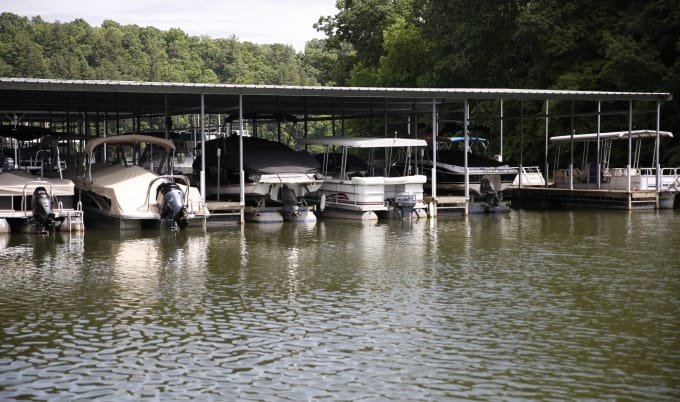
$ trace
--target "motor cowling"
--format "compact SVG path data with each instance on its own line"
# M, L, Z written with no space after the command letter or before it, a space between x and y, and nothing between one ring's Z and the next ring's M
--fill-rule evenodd
M0 154L0 170L5 171L9 171L14 169L14 159L11 157Z
M294 190L284 185L281 189L281 192L280 196L283 207L284 212L293 215L298 215L300 207Z
M481 181L480 186L480 196L481 200L485 202L491 206L491 207L495 207L499 205L499 200L498 195L493 185L488 178L484 177Z
M52 209L52 199L44 187L37 187L33 192L31 204L33 216L32 217L33 221L46 230L53 231L60 226L64 219L63 217L57 218Z
M413 211L416 204L416 198L414 194L407 192L402 192L396 195L394 202L395 204L395 212L397 212L397 218L410 219Z
M157 195L157 200L159 207L160 215L161 219L165 220L183 229L187 225L186 216L186 210L184 204L185 193L174 181L165 181L158 186Z

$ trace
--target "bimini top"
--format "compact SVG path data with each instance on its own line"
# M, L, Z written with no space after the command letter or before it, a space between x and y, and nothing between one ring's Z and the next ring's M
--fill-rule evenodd
M337 146L359 148L375 148L398 147L422 147L427 146L427 142L421 139L409 138L370 137L319 137L317 138L304 138L296 140L298 144L311 145Z
M88 140L85 147L85 152L90 153L97 147L104 144L127 144L144 143L154 145L159 145L169 152L174 152L176 148L173 142L170 140L147 135L135 134L125 134L121 135L106 137L99 137Z
M633 139L652 138L656 138L657 132L656 130L634 130L630 131L602 132L598 136L602 140L619 140L628 139L629 135ZM598 137L597 133L590 133L586 134L562 135L549 138L551 142L572 142L570 141L579 142L596 141ZM672 133L668 131L659 131L659 137L673 137Z

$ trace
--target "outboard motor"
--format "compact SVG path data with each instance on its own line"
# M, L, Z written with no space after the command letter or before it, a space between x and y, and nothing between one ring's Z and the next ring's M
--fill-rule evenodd
M14 159L11 157L0 154L0 170L5 171L9 171L14 169Z
M413 193L403 192L396 195L395 200L395 211L397 218L410 219L414 208L416 203L415 196Z
M37 187L34 191L32 198L32 222L44 229L50 231L54 231L60 227L64 219L64 217L57 218L52 211L52 201L50 196L44 187Z
M182 229L187 226L186 213L184 205L184 200L185 194L175 182L171 181L165 181L158 186L157 193L157 200L159 207L160 215L161 219L169 223L172 228L178 228Z
M499 203L499 199L497 194L492 184L487 177L483 177L480 183L480 192L481 200L488 204L492 207L497 207Z
M283 207L283 211L291 216L295 216L299 214L299 206L297 198L294 190L284 185L281 189L281 200Z

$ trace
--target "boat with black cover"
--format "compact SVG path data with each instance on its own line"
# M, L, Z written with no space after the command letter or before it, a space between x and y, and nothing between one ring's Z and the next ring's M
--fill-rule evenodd
M465 190L466 156L467 158L468 186L472 202L484 207L486 213L499 208L505 210L509 210L503 201L502 192L513 183L518 173L518 169L487 155L488 139L480 137L468 137L468 150L464 149L465 138L461 136L438 137L436 163L437 195L463 195ZM430 157L423 159L422 169L428 180L425 186L427 192L431 192L432 188L431 180L433 164L430 150Z
M312 156L304 152L296 151L281 143L260 138L234 134L205 142L205 161L206 165L205 180L205 196L210 199L239 201L241 192L240 181L240 165L239 152L241 139L243 148L244 190L246 205L246 219L258 222L278 222L282 221L311 222L317 220L312 208L308 206L304 196L308 193L317 190L322 184L319 162ZM193 169L195 176L200 170L201 159L200 155L195 159Z

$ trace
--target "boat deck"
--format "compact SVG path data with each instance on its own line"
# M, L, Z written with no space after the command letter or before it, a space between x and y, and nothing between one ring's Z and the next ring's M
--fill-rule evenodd
M31 210L30 212L20 210L0 209L0 233L10 233L14 227L14 231L30 233L35 231L29 223L33 215ZM60 209L54 211L58 217L63 217L64 219L58 231L67 232L78 232L84 230L84 224L83 211L79 209Z

